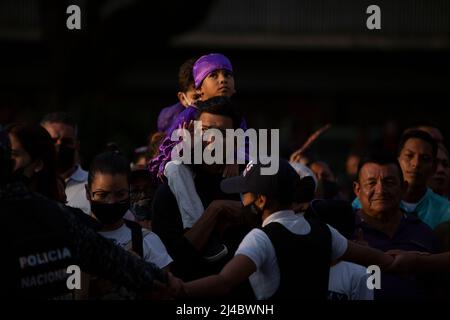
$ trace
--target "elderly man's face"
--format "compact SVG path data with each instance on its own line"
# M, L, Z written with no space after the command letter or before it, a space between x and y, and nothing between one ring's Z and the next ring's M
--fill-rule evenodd
M404 188L404 184L400 177L399 168L394 164L390 164L382 165L374 163L367 163L361 168L358 181L354 184L354 190L361 203L363 211L370 216L377 217L387 213L395 212L399 207Z

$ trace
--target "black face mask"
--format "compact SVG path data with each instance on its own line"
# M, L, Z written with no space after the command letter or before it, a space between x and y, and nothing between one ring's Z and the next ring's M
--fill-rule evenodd
M129 198L125 200L120 202L112 203L103 203L96 201L91 201L91 210L95 216L102 224L107 225L113 224L119 221L126 213L130 206Z
M258 208L255 204L255 202L253 202L249 204L244 206L243 204L243 209L249 210L252 214L257 215L261 215L262 217L262 210Z
M59 173L63 173L73 168L75 160L75 148L62 144L58 146L57 147L58 167Z

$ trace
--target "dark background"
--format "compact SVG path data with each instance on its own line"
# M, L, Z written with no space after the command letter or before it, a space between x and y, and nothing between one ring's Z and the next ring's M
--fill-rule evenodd
M43 0L0 0L0 125L19 120L37 121L47 112L61 110L69 111L79 123L83 157L86 164L108 142L114 141L129 155L134 148L145 144L147 136L156 129L156 117L161 109L176 102L178 68L186 59L213 52L221 52L229 57L234 67L237 93L234 98L253 128L280 128L282 153L286 157L316 129L329 122L334 125L312 149L338 171L342 170L346 154L352 149L362 150L385 144L394 145L404 127L419 121L432 121L439 126L448 140L449 134L447 109L450 105L450 1L441 0L341 1L325 0L292 1L260 0L142 1L136 0L83 1ZM73 3L81 7L82 30L67 30L66 25L66 8ZM382 29L370 31L366 27L366 8L371 4L380 5Z

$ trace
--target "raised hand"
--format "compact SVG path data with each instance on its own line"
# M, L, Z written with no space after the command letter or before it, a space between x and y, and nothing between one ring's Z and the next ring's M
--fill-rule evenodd
M317 140L320 135L331 127L331 124L327 124L316 131L311 135L309 137L305 143L303 144L301 148L297 150L291 155L290 160L292 162L300 162L301 156L311 145L315 140Z

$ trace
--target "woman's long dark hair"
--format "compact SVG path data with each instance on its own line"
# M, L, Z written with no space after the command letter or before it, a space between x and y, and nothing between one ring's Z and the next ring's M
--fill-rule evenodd
M44 128L37 124L15 123L10 125L6 128L7 132L14 136L18 139L25 150L33 161L40 159L43 163L43 168L32 177L32 191L39 193L48 198L61 202L65 202L64 188L64 184L57 174L57 164L55 147L50 135Z

